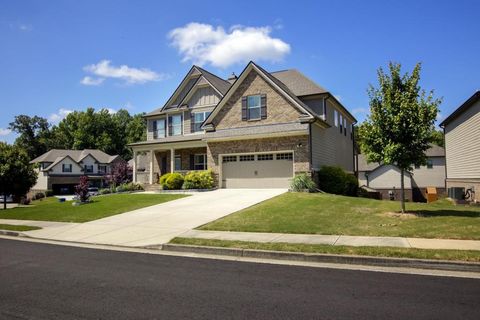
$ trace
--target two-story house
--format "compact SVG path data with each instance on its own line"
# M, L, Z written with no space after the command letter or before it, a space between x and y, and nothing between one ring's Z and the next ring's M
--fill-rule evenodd
M269 73L251 61L238 77L234 76L225 80L197 66L193 66L164 106L147 114L147 141L131 144L135 160L139 152L148 154L148 164L145 172L137 172L137 161L133 162L135 181L152 184L156 183L159 176L167 172L212 169L217 186L224 188L263 188L288 187L293 176L302 172L314 173L324 165L338 165L350 172L354 172L354 125L357 121L344 106L329 92L309 79L297 70L287 70Z
M444 130L445 138L446 160L446 187L450 192L452 188L462 188L466 193L468 189L472 193L470 200L480 201L480 91L477 91L442 122L440 125Z
M30 191L39 191L52 190L56 194L74 194L74 186L78 184L80 176L87 175L91 185L99 187L103 185L103 180L105 175L110 173L111 165L118 161L123 161L120 156L116 155L112 156L96 149L73 150L57 149L53 149L30 161L33 164L37 164L37 169L38 177L36 185Z
M426 201L425 194L427 187L435 187L439 196L445 194L445 152L444 148L433 144L426 150L425 154L427 158L426 165L422 166L416 166L411 172L407 172L404 177L405 195L406 199L413 201L421 202ZM387 165L376 163L368 163L364 154L358 154L358 178L360 187L364 187L368 190L379 192L383 199L389 199L391 194L394 199L400 199L401 181L401 173L399 168L393 165Z

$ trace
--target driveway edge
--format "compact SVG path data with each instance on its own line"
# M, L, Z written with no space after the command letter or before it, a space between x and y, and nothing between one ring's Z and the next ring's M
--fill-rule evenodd
M201 254L218 255L240 257L263 259L283 260L328 263L373 266L424 269L454 271L480 272L480 263L455 261L402 258L376 257L368 256L337 255L327 254L305 253L276 251L230 248L201 246L174 244L162 244L161 250L172 252L194 253Z
M0 235L12 236L17 237L30 237L21 232L9 230L0 230Z

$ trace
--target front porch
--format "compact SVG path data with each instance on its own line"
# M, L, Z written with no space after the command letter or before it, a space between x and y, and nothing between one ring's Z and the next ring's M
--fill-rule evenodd
M133 148L133 181L139 183L152 185L158 183L159 179L163 174L177 172L184 173L195 170L203 170L207 169L207 150L206 143L202 141L198 141L195 143L183 143L163 145L162 144L152 145L148 148Z

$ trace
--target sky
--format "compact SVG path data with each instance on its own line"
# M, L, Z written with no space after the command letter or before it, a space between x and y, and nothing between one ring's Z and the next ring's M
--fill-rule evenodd
M15 134L7 128L16 114L39 115L56 124L72 110L84 110L88 107L106 108L112 112L124 107L131 113L148 112L163 105L194 63L224 78L234 72L238 75L249 61L253 60L269 71L295 68L334 94L354 115L361 122L369 112L367 86L377 84L376 72L379 67L387 68L389 61L401 62L403 71L411 71L417 62L422 62L421 86L428 91L434 89L436 97L442 97L439 119L445 118L480 87L480 40L479 1L386 1L213 1L67 1L40 1L0 0L0 141L14 142Z

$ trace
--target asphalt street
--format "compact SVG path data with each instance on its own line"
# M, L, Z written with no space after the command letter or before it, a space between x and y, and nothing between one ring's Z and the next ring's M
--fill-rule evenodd
M480 280L471 279L332 269L239 262L100 250L0 239L0 319L244 319L480 319Z

